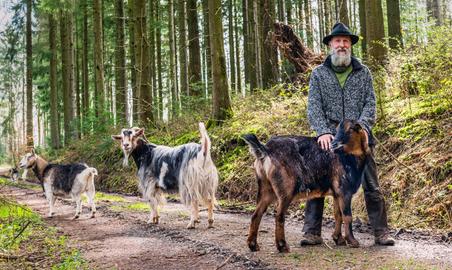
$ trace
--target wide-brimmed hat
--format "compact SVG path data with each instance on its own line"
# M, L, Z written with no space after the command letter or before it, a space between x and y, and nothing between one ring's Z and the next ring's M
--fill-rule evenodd
M348 36L351 38L352 44L353 45L358 42L359 38L358 36L352 33L346 25L340 22L339 22L334 25L332 30L331 33L323 38L323 42L325 45L329 45L330 40L335 36Z

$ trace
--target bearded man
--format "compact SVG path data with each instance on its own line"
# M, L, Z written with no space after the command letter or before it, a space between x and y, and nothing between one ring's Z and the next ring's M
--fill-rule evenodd
M323 39L323 43L331 48L330 54L323 63L312 71L309 87L308 104L308 118L312 129L317 133L319 146L326 151L330 151L336 128L340 121L344 119L357 120L363 125L369 136L369 145L373 148L371 129L375 122L376 114L376 105L371 73L368 68L351 55L351 46L357 43L359 37L355 35L342 23L336 23L333 27L332 32ZM389 234L385 201L379 188L376 164L373 157L367 159L362 181L366 206L370 223L373 229L376 245L394 245L395 241ZM321 235L322 220L324 204L324 198L311 199L306 203L305 214L305 221L303 229L305 233L300 243L302 245L317 245L323 242Z

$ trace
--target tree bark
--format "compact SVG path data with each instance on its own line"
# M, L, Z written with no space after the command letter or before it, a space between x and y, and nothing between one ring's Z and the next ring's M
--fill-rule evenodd
M229 117L231 108L229 93L229 88L226 73L226 64L224 51L222 19L221 0L209 0L209 9L210 13L209 20L209 30L211 34L210 42L211 48L212 68L213 90L213 118L217 123Z
M157 91L158 95L158 106L159 116L162 120L163 116L163 97L162 70L162 53L161 32L161 26L159 25L156 29L156 35L157 57L157 69L156 69L158 81ZM160 21L160 13L158 1L156 1L155 12L155 17L156 21Z
M241 93L241 83L242 85L241 76L241 67L240 54L239 35L238 12L238 8L237 8L239 0L236 0L234 7L235 9L234 23L235 39L235 48L236 58L235 56L236 64L236 75L237 73L236 80L236 88L238 93Z
M83 32L82 65L82 78L83 76L82 83L83 94L82 103L82 112L83 122L87 119L89 111L89 84L88 61L88 46L89 42L88 35L88 17L87 4L87 0L84 0L82 5L83 11Z
M312 25L312 21L311 4L309 0L304 0L304 6L305 22L306 36L307 40L307 44L309 48L313 49L314 44L313 43L313 36Z
M175 35L174 8L174 4L173 0L168 0L168 12L169 42L170 50L169 54L170 58L169 71L169 80L170 85L169 86L171 93L171 117L175 118L177 116L179 107L178 105L179 103L177 92L177 77L176 56Z
M58 120L58 102L57 79L57 60L56 37L56 23L53 14L49 14L49 36L50 58L50 124L51 146L52 148L56 149L60 148L60 144Z
M188 67L187 50L186 31L187 33L186 22L186 0L178 0L178 17L179 39L179 55L180 77L180 91L181 95L188 95L188 77L187 79L188 71Z
M26 3L26 99L27 97L26 106L27 104L26 111L27 118L26 123L26 141L28 147L33 147L33 114L32 110L33 106L33 98L32 71L33 67L32 38L32 20L31 16L32 12L32 0L27 0Z
M187 0L187 14L188 26L189 60L189 80L190 86L189 92L190 96L201 96L202 93L200 85L201 79L201 68L200 49L199 32L198 23L197 0Z
M128 18L129 42L129 47L130 69L129 67L130 73L132 93L132 109L130 117L133 123L138 123L138 105L139 101L138 98L138 94L136 74L136 70L135 47L135 38L134 27L135 23L133 13L134 0L128 0L128 4L127 8Z
M348 14L347 0L338 0L339 8L339 15L340 21L346 25L348 27L350 27L350 22Z
M262 35L261 39L262 49L261 59L262 69L262 85L264 89L269 88L278 82L279 74L279 68L277 56L277 52L276 48L268 37L270 36L273 26L275 22L275 6L273 0L265 0L261 2L261 10L260 10L262 18Z
M116 122L118 126L126 126L128 117L127 88L126 69L125 46L125 23L124 4L124 0L115 0L115 9L116 37L115 60L115 77L116 111Z
M387 13L388 27L389 47L392 49L396 50L402 47L403 47L402 41L402 37L400 19L400 15L399 0L387 0Z
M202 0L203 18L203 42L205 50L204 54L205 56L205 67L206 81L207 95L209 95L211 90L211 75L212 77L211 68L211 59L210 44L209 23L209 17L208 0Z
M364 58L366 58L367 50L367 39L366 20L366 0L359 0L359 16L360 30L360 34L362 38L361 41L361 49L363 57Z
M228 0L228 29L229 51L229 59L230 73L231 89L237 94L236 77L235 56L234 32L233 17L233 0Z
M151 89L150 63L149 58L149 43L147 39L146 25L146 4L145 0L134 0L134 9L133 9L135 21L134 29L135 31L135 50L137 85L139 96L138 112L140 124L146 126L150 125L154 120L153 115L153 111Z
M103 124L105 119L106 108L105 103L105 88L104 83L105 79L104 75L103 44L103 36L102 9L102 5L101 0L93 0L93 18L94 40L94 50L95 82L97 96L95 98L95 103L100 122Z
M381 0L366 0L365 7L366 5L366 28L367 46L367 51L368 57L372 66L380 65L385 64L387 51L384 45L384 40L385 36L384 31L383 15L381 3Z

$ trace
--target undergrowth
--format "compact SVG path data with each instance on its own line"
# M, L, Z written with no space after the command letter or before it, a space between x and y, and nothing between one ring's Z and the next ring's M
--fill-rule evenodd
M66 236L58 234L55 228L49 227L43 222L39 215L25 206L17 204L1 196L0 199L0 269L56 269L60 270L67 269L88 269L87 263L81 256L78 250L68 247Z

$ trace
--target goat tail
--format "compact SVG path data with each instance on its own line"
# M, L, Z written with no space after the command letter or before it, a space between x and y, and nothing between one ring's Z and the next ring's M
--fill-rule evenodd
M244 141L249 145L251 153L258 159L262 159L268 156L268 151L266 147L262 144L254 134L247 134L243 136Z
M205 123L199 122L199 129L201 136L201 147L204 157L210 155L211 142L207 132L206 128L204 124Z

